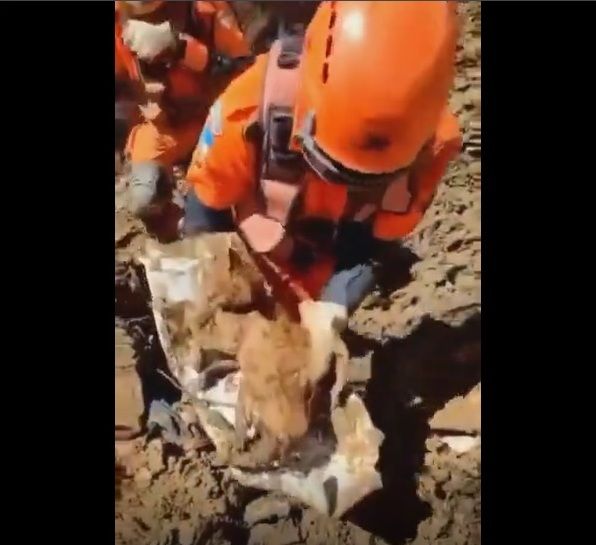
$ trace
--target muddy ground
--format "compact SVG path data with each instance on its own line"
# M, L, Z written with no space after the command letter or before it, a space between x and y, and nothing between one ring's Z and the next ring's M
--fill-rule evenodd
M381 291L371 296L353 316L346 339L352 354L351 388L363 394L374 422L386 435L379 462L385 488L362 501L340 521L329 519L284 498L242 488L227 477L226 468L214 465L213 452L202 446L200 437L182 449L165 443L157 436L117 442L116 497L116 543L132 545L155 544L323 544L480 543L480 331L481 327L480 294L481 258L480 209L480 2L463 4L464 30L458 55L458 75L451 103L464 131L464 149L460 158L449 170L425 219L396 255ZM179 394L156 370L166 367L147 305L143 278L135 259L147 235L143 227L125 212L122 176L116 176L116 366L130 379L122 385L131 410L129 429L137 425L135 415L153 399L177 400ZM137 369L142 382L133 380Z

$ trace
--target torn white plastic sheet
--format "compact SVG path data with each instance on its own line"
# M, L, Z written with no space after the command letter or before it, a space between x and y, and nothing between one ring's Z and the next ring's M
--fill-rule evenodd
M335 451L324 465L311 468L307 473L283 468L264 472L252 472L232 467L231 475L244 486L273 491L280 491L301 501L327 515L339 517L365 496L382 487L381 477L375 468L384 436L373 424L363 402L352 393L343 407L336 408L330 416L337 442ZM229 407L236 402L240 372L226 376L210 389L199 393L197 398L207 402L209 410L221 414L230 425L234 426L234 410ZM219 452L223 454L229 451L228 437L222 437L220 426L213 426L207 410L198 415L202 425Z
M375 428L362 402L356 395L352 394L344 407L337 407L332 414L333 427L338 441L336 450L327 463L320 467L316 467L305 473L282 468L277 470L259 473L249 473L237 468L231 468L232 475L243 485L272 491L279 491L298 499L322 513L334 517L340 517L349 509L368 494L382 487L381 475L375 469L379 454L379 448L384 438L382 432Z
M197 414L202 427L224 459L233 447L235 418L240 372L229 373L215 382L207 380L207 372L201 372L196 362L200 359L195 348L182 350L176 344L176 337L169 333L170 328L166 314L182 304L191 307L193 318L198 320L209 313L226 276L230 278L229 248L233 244L229 238L215 245L212 238L206 242L186 243L187 253L178 242L175 250L169 250L167 246L150 246L141 261L144 266L152 300L152 304L158 336L172 373L183 389L202 403L197 403ZM231 467L231 475L245 486L285 493L330 516L339 517L368 494L382 487L381 477L376 468L383 435L373 424L363 402L353 393L344 406L335 408L330 415L337 442L335 450L325 464L300 471L282 467L257 473ZM246 296L246 289L228 291L227 297Z

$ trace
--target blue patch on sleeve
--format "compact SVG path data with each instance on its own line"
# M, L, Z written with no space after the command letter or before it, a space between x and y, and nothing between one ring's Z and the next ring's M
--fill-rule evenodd
M208 123L213 134L213 135L217 136L222 134L222 108L221 101L217 100L212 106L210 110Z
M197 147L199 151L199 160L204 160L214 143L215 136L221 134L221 105L219 101L216 101L213 105L197 142Z
M214 139L213 133L209 125L210 124L206 124L203 129L199 139L199 145L210 147L213 145Z

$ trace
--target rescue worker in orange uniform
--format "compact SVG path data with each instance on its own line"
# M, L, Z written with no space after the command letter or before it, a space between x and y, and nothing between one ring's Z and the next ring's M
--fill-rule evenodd
M190 158L212 102L241 69L241 61L250 60L249 50L229 3L224 1L129 1L116 3L115 18L115 68L117 84L129 91L121 93L125 97L133 95L140 107L126 143L126 153L131 163L129 204L134 213L143 216L159 210L158 193L168 186L172 166Z
M412 231L424 214L450 161L459 153L461 142L457 119L449 112L447 101L453 79L458 23L455 3L442 1L382 2L322 1L304 36L286 36L274 43L269 53L258 57L254 65L233 82L213 105L186 177L194 190L187 198L183 230L187 237L206 231L237 229L260 262L271 267L300 300L306 297L338 304L346 317L374 287L374 270L389 246Z

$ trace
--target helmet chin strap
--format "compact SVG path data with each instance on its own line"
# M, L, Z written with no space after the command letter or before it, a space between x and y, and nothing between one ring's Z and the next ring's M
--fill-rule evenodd
M298 136L304 158L311 168L327 181L334 184L345 185L355 189L361 189L387 186L407 172L409 167L400 168L394 171L385 173L367 173L353 170L346 167L326 154L317 144L313 137L316 121L314 111L310 109L305 116Z

